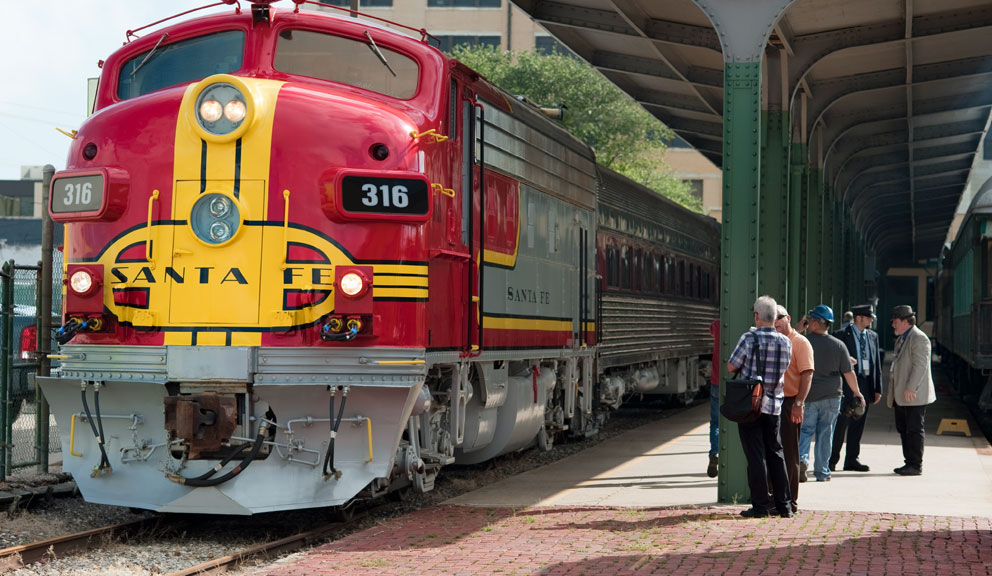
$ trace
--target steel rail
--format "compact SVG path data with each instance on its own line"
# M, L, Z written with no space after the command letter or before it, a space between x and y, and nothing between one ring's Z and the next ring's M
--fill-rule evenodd
M81 553L93 548L96 543L103 542L106 538L115 537L127 537L133 535L143 529L151 521L157 521L161 518L144 518L41 541L0 549L0 574L26 567L37 562L43 563L55 558Z

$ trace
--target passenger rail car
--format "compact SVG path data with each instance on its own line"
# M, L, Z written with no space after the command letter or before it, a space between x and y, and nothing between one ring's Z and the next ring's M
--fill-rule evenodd
M943 254L935 291L937 313L934 330L937 351L951 366L953 383L958 393L966 398L976 401L982 410L992 411L992 184L987 183L976 195L967 212L954 242Z
M691 367L712 348L697 330L715 311L718 237L694 215L597 166L592 151L531 105L519 102L425 41L365 20L299 10L300 0L295 10L257 2L248 11L190 19L129 42L103 62L93 114L75 135L66 167L52 179L50 214L64 223L67 261L60 374L41 381L68 450L63 463L88 501L162 511L233 514L340 505L402 489L430 490L443 465L479 462L536 444L547 450L563 434L594 434L611 408L635 391L697 389L702 379ZM601 250L619 249L624 279L614 283ZM644 316L698 311L705 313L676 325Z

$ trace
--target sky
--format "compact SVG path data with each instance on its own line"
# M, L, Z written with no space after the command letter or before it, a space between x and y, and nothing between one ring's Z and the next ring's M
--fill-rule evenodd
M21 178L20 166L52 164L58 169L64 168L70 139L57 131L78 129L86 117L87 79L99 76L98 63L124 44L126 31L196 7L212 4L217 0L49 0L43 1L19 0L4 2L5 30L0 36L0 74L4 85L0 90L0 180L16 180ZM219 6L183 18L213 12L234 11L232 6ZM250 9L250 4L242 0L242 9ZM278 4L293 5L289 0L284 0Z

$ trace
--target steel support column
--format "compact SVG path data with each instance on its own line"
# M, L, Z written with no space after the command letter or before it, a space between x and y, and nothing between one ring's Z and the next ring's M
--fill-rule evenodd
M822 282L823 216L823 181L822 172L819 168L809 167L808 194L806 237L806 247L807 267L806 272L807 290L806 290L808 309L822 302L823 298Z
M826 183L824 181L823 186L822 248L822 294L820 302L825 303L833 309L837 315L837 320L843 311L838 312L837 295L834 290L834 281L836 277L836 255L834 251L835 225L835 203L832 199Z
M757 245L761 155L761 62L726 62L725 67L724 100L722 267L721 322L721 358L728 359L738 339L753 323L753 303L757 296ZM721 417L718 498L719 502L741 502L750 499L746 476L746 465L736 425ZM725 392L721 387L721 401Z
M793 316L794 322L799 320L806 309L806 283L803 233L804 225L803 201L806 190L805 184L806 158L806 147L800 142L793 142L792 147L790 180L788 193L789 197L789 219L788 252L789 256L788 277L788 293L786 307Z
M788 186L789 182L788 141L786 130L789 124L787 111L770 109L763 113L765 127L761 153L762 167L760 194L758 265L758 294L769 294L778 301L785 302L788 283L788 245L789 219Z

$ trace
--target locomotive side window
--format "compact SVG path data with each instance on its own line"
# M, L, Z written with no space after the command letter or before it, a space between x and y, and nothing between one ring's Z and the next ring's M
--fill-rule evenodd
M280 33L273 65L279 71L322 79L349 85L401 99L408 99L414 96L418 87L419 67L414 59L377 44L373 32L367 31L365 41L303 30L285 30Z
M117 96L121 99L129 99L182 83L199 80L215 74L235 72L241 68L245 35L244 31L226 31L168 44L163 43L128 60L121 68L118 79Z

